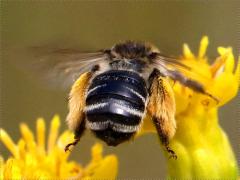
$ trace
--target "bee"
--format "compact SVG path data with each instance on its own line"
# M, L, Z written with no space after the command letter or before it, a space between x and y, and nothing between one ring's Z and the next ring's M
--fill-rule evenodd
M173 90L170 84L169 79L176 81L189 88L197 92L209 96L217 101L217 99L207 92L201 83L185 76L179 69L191 70L190 68L177 59L162 55L156 47L151 44L131 41L115 44L112 48L92 53L76 53L65 51L59 52L69 58L69 60L63 61L59 61L55 66L53 70L57 75L65 78L67 83L74 81L69 94L69 112L66 119L68 125L75 135L75 140L64 147L66 152L71 146L75 146L79 141L82 136L85 129L89 129L100 139L110 146L116 146L131 139L140 129L144 119L148 113L151 117L161 142L171 157L177 158L175 153L169 146L170 139L174 136L176 129L175 111L176 108Z

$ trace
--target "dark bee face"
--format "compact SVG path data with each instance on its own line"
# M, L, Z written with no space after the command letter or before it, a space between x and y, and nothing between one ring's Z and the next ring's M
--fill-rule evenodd
M111 53L113 57L113 58L120 59L139 59L137 60L149 59L153 58L155 53L159 53L157 52L159 51L152 46L145 43L130 41L125 41L127 42L117 44L111 49Z
M118 55L121 57L119 58L132 59L139 59L147 57L151 54L151 48L145 44L144 43L140 43L131 41L126 41L128 42L116 44L113 48L112 51Z
M117 44L110 50L108 52L111 62L110 64L113 68L118 69L118 68L123 69L130 69L134 70L138 72L142 72L155 57L155 55L157 51L154 52L153 46L147 45L146 43L142 43L130 41L125 42Z

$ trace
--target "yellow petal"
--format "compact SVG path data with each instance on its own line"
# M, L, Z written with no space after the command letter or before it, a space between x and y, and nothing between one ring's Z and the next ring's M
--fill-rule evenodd
M232 48L229 48L229 52L225 63L225 67L224 71L228 73L232 73L234 68L235 63L234 58L232 51Z
M92 148L91 153L92 159L91 161L85 169L85 174L91 174L95 171L96 167L98 167L102 160L103 159L102 154L103 148L101 144L100 143L96 143Z
M231 49L229 48L221 47L221 46L217 48L218 53L222 56L223 56L229 53Z
M117 159L115 155L108 155L103 159L97 168L96 167L92 175L90 175L90 179L92 180L101 179L113 180L116 179L118 170L118 163Z
M201 59L202 57L203 59L206 53L207 48L209 43L208 38L209 37L205 36L201 39L199 50L198 58L200 58Z
M11 138L7 133L5 130L1 129L0 130L0 139L3 143L13 155L14 157L18 158L19 154L18 153L18 149L17 147Z
M20 139L18 143L18 146L20 159L25 159L26 153L26 144L24 140L22 139Z
M209 92L213 92L215 96L219 98L220 102L218 105L220 106L227 103L230 100L237 95L238 90L239 86L239 82L236 81L236 77L232 74L231 74L224 72L217 77L215 79L211 86L208 86L208 88Z
M96 162L101 160L102 158L103 147L102 146L100 143L95 144L92 148L92 155L93 161L97 161Z
M30 150L34 152L36 151L36 144L34 140L34 137L32 132L28 127L26 124L22 123L21 125L20 123L20 130L24 140L25 140L26 144L29 149Z
M212 75L213 78L217 77L219 75L223 72L226 59L227 59L226 56L221 56L217 58L211 66L210 68Z
M51 123L50 132L49 130L48 145L48 152L50 152L53 148L56 142L57 136L58 136L58 132L60 124L60 120L58 115L55 115L52 120Z
M218 47L218 51L219 53L222 57L223 58L225 59L226 57L225 68L225 72L232 73L232 72L234 68L234 57L232 52L232 48L230 47L226 48L222 47Z
M188 59L192 59L195 58L194 54L192 53L188 45L184 43L183 47L183 51L184 57Z
M37 129L36 127L37 131L37 145L40 153L45 153L45 123L43 118L39 118L38 120L37 118Z

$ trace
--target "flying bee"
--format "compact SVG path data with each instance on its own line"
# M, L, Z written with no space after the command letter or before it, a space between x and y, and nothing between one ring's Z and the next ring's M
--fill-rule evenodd
M179 69L191 70L190 68L179 60L162 55L154 46L146 43L127 41L127 42L116 44L112 48L93 53L77 53L65 51L56 52L70 59L57 62L52 71L58 76L65 78L66 82L71 84L71 80L75 79L69 95L69 112L66 119L69 127L75 134L75 140L67 145L65 149L67 151L71 145L75 146L79 141L85 129L89 129L109 146L115 146L132 138L139 131L146 114L150 115L155 126L161 142L173 158L177 156L169 146L169 141L174 135L176 130L175 111L175 102L173 90L168 79L172 79L193 90L211 97L217 101L217 99L207 92L199 82L185 76Z

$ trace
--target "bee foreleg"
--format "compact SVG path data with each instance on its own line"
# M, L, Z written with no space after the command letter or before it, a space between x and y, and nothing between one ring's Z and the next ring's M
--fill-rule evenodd
M195 91L206 95L210 97L216 101L218 104L219 100L219 99L215 97L211 94L207 92L202 84L196 81L186 77L180 72L179 71L167 70L167 76L174 80L174 81L178 81L179 82L185 86L190 88L191 89Z

